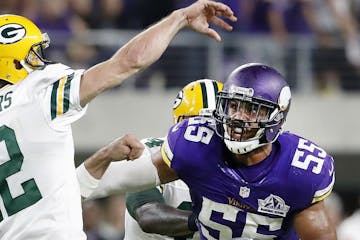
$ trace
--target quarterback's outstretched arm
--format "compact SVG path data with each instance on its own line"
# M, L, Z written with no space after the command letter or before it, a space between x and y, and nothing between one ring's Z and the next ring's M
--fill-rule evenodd
M145 150L141 156L133 161L111 162L115 159L122 160L131 158L126 158L123 152L123 142L118 140L113 142L109 145L104 147L96 153L87 159L76 169L82 197L90 199L108 196L112 194L133 191L138 191L151 188L163 183L174 181L178 178L174 170L168 167L165 162L162 161L162 157L160 152L152 155ZM115 157L116 156L123 156L123 158ZM102 154L103 151L107 154Z
M157 188L152 188L162 183L166 183L178 179L175 171L168 167L162 158L160 151L151 154L146 148L140 158L130 161L112 162L102 177L99 173L103 173L104 168L102 162L109 162L109 160L101 154L95 154L86 160L83 165L77 168L77 174L80 185L81 193L82 197L89 199L104 197L117 193L150 189L142 193L146 196L149 195L149 191L153 192L158 191ZM197 230L194 216L191 211L177 209L166 204L160 201L150 200L146 203L143 202L147 197L141 197L140 202L145 203L140 205L135 201L127 206L133 217L138 221L139 225L144 232L153 233L170 236L182 236L190 234ZM110 149L104 147L102 151L111 152L118 147ZM133 198L139 198L138 193L134 193ZM121 147L121 142L116 143ZM157 195L162 196L159 191ZM97 173L96 179L94 173ZM118 154L123 154L119 151ZM97 170L99 167L101 171Z
M229 18L232 22L237 20L232 11L227 5L209 0L199 0L188 7L177 10L173 12L162 20L136 36L120 49L108 60L98 64L88 70L84 73L80 88L81 105L84 106L96 96L105 90L118 85L137 72L145 68L158 60L168 46L170 42L179 31L184 28L188 28L211 37L218 41L221 40L220 35L214 30L209 27L210 23L214 24L231 32L232 27L219 17Z
M109 166L111 162L124 160L126 159L131 160L140 157L144 149L144 145L138 140L130 134L126 134L120 138L118 138L106 146L102 148L90 157L76 169L78 181L80 185L81 194L84 198L88 197L97 186L99 182L99 180L104 174L106 170Z

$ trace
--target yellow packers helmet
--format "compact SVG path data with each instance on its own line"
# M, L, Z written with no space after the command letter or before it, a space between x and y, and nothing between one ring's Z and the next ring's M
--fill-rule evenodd
M207 109L211 111L216 108L216 96L218 92L222 90L223 86L221 82L209 79L201 79L192 82L188 84L178 93L173 106L173 112L174 122L177 123L183 120L183 119L200 115L202 110L206 110Z
M50 41L46 33L42 34L39 28L30 20L22 16L5 14L7 15L0 15L0 79L10 83L14 84L22 80L33 70L38 67L42 67L50 61L44 59L44 49L49 46Z

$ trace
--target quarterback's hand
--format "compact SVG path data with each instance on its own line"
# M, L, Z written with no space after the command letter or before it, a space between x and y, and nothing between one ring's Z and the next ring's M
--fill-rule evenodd
M180 10L185 16L187 20L187 27L193 30L198 32L203 33L213 38L218 41L222 40L220 36L214 29L209 28L210 23L214 24L229 31L233 30L231 25L230 25L220 18L221 17L227 18L234 22L238 20L234 15L233 11L226 5L219 2L215 2L210 0L199 0L188 7L184 8Z
M132 160L137 158L140 157L144 149L144 145L137 139L132 135L131 134L127 134L117 139L116 139L107 146L105 152L106 150L109 160L114 161L128 160Z

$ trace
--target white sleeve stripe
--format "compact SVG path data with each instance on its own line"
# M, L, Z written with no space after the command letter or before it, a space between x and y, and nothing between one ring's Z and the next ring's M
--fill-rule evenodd
M173 154L169 146L168 141L167 139L166 139L163 144L163 148L165 153L170 161L172 161L173 157Z
M99 184L100 180L92 176L85 167L83 162L81 165L76 168L76 173L80 188L80 192L82 197L86 198L90 196L92 192L96 189Z
M332 180L330 184L325 188L321 190L316 191L314 195L314 199L319 198L323 196L330 191L331 191L332 187L333 188L335 181L335 175L333 172Z

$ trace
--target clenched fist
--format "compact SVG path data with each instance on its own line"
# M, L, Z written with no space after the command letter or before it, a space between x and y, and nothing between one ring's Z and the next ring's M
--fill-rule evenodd
M107 152L108 156L111 161L132 160L138 158L142 153L144 149L144 145L137 139L132 135L131 134L127 134L117 139L116 139L103 149Z
M97 179L101 178L111 162L116 161L128 160L132 160L140 157L144 149L144 145L140 141L130 134L125 135L116 139L106 146L102 148L90 157L84 162L85 167L90 174Z

